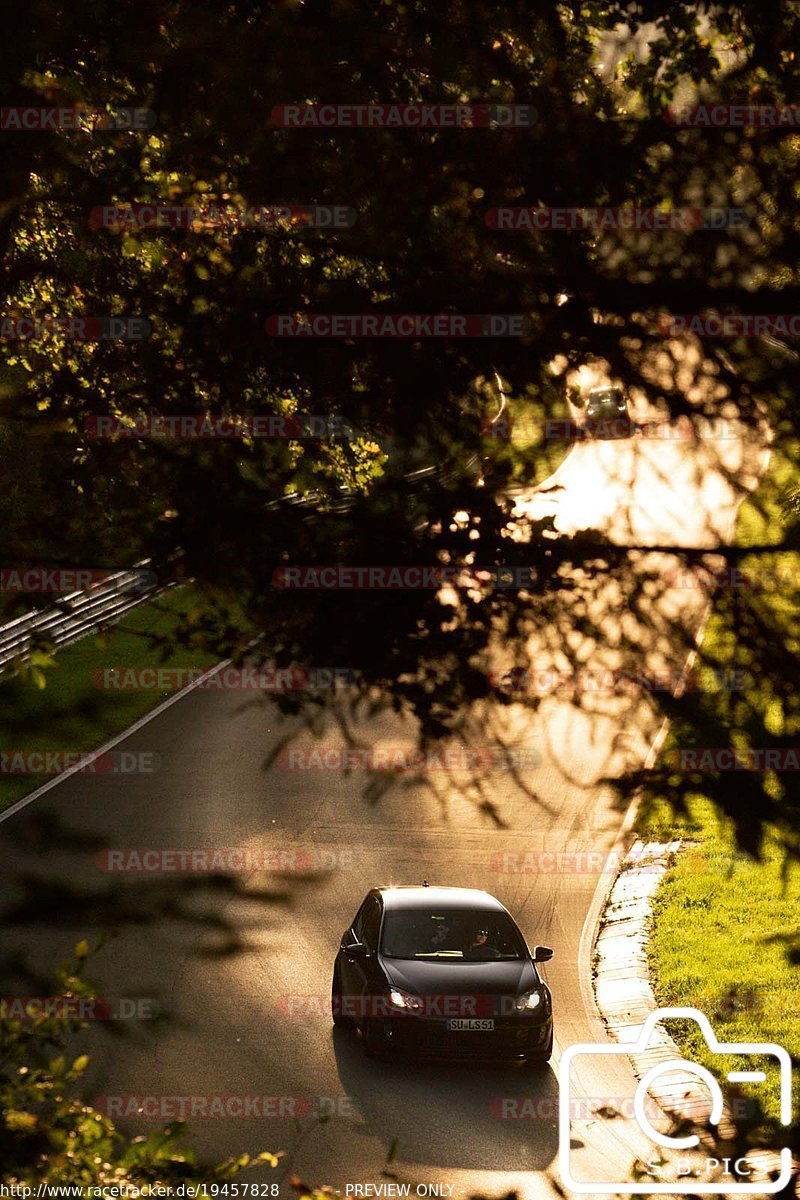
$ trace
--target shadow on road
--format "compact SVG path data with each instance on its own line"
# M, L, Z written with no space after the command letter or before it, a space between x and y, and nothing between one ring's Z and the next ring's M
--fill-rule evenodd
M70 957L78 940L86 939L97 950L128 932L153 938L151 946L181 943L194 956L218 960L254 952L253 936L263 933L268 912L276 919L292 898L283 878L256 885L245 874L169 874L128 876L107 875L96 865L108 842L106 838L66 824L55 809L37 808L6 824L0 848L0 877L4 882L0 919L4 950L0 950L0 993L49 994L56 965ZM35 943L44 943L45 954L33 953ZM26 939L26 931L36 932L37 938Z
M469 1170L501 1169L506 1171L545 1170L557 1155L558 1083L550 1065L537 1071L515 1064L440 1063L377 1061L367 1058L356 1034L346 1029L335 1029L332 1036L337 1068L342 1086L365 1125L362 1132L388 1146L397 1141L397 1162L411 1165Z

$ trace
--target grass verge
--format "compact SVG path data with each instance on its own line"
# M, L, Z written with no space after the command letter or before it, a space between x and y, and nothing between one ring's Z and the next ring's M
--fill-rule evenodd
M676 813L667 795L646 791L636 820L639 834L657 841L679 836L688 840L657 894L648 953L651 979L658 1004L693 1006L706 1013L722 1041L776 1041L795 1054L800 1043L800 870L788 863L786 847L798 835L788 810L785 823L767 828L758 860L740 850L734 825L700 789L688 796L685 811ZM740 732L758 746L758 731L796 739L800 732L797 699L774 687L770 662L800 653L800 551L783 551L744 557L740 564L745 571L761 571L761 580L779 580L741 596L719 595L704 635L702 657L717 667L746 668L747 687L740 693L720 690L703 694L702 707L711 725L726 726L735 745ZM787 521L782 499L797 476L800 446L794 438L777 439L761 488L740 508L736 539L742 547L779 544ZM695 1026L686 1022L671 1030L685 1055L720 1074L720 1063L710 1054ZM771 1071L766 1087L757 1088L768 1121L777 1121L779 1092L777 1072ZM661 754L662 764L676 748L692 745L692 728L675 720ZM753 653L737 635L743 619L764 631ZM774 774L764 781L770 796L786 800L787 778Z
M0 747L6 757L0 779L0 811L54 776L50 773L40 775L7 773L20 765L19 755L41 750L68 755L89 753L125 729L176 689L152 688L115 690L104 685L103 672L111 668L134 669L157 667L196 669L211 666L219 657L204 647L203 629L206 607L198 593L188 586L169 591L132 609L109 633L87 637L60 650L44 673L26 671L0 681ZM165 652L161 639L176 639Z
M507 413L499 419L495 433L486 440L493 459L502 466L506 486L530 488L540 485L554 472L572 448L572 444L567 438L547 437L547 423L570 417L570 410L560 388L554 386L544 395L531 386L520 395L508 397Z

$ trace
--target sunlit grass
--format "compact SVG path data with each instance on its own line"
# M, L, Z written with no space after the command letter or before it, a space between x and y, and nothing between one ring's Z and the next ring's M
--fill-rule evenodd
M737 851L731 831L720 827L713 809L699 800L693 808L695 842L680 853L657 895L648 956L658 1005L692 1006L707 1014L720 1040L752 1042L774 1041L795 1053L800 1045L800 964L790 952L798 947L798 913L800 909L800 870L784 875L784 855L778 844L768 839L761 861L755 861ZM687 1057L719 1072L719 1066L696 1026L688 1022L672 1032ZM768 1117L775 1121L779 1114L779 1081L777 1072L769 1070L767 1084L758 1087Z
M531 388L524 395L509 397L507 416L499 418L496 437L487 438L492 456L510 467L509 484L515 486L534 487L546 480L565 458L572 445L566 439L548 437L547 422L569 417L569 408L559 389L554 389L546 398Z
M662 841L678 836L688 840L657 894L649 950L650 973L658 1004L693 1006L706 1013L724 1041L775 1041L796 1054L800 1041L800 867L788 864L784 843L790 825L767 830L759 861L738 850L734 827L701 792L687 798L687 812L676 815L668 796L650 792L643 795L637 822L641 836ZM703 703L710 714L729 728L733 742L746 725L751 739L758 731L800 739L796 709L785 705L756 653L749 652L737 635L743 605L768 632L769 647L793 657L800 653L800 552L785 551L747 556L740 565L761 582L736 605L729 595L721 595L704 634L703 659L719 666L745 664L750 684L740 696L723 691L704 693ZM735 541L742 546L779 544L784 534L786 518L783 502L788 488L797 481L798 442L779 440L759 491L741 506ZM697 1029L688 1022L672 1032L686 1056L720 1072ZM759 1089L769 1119L778 1119L779 1080L774 1072ZM692 729L675 722L662 752L662 761L678 745L691 743ZM773 795L782 795L780 776L766 783ZM734 772L729 786L737 786Z

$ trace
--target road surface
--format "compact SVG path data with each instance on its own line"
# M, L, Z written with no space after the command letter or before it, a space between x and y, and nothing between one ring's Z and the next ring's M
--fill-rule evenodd
M88 1078L89 1094L113 1113L146 1108L120 1124L139 1133L157 1127L148 1115L158 1096L165 1116L194 1107L193 1139L203 1153L219 1157L259 1148L286 1151L279 1170L261 1169L248 1180L280 1180L287 1197L289 1175L337 1187L387 1182L381 1173L390 1144L398 1147L391 1169L399 1180L435 1184L454 1196L516 1192L535 1199L557 1195L556 1065L563 1046L604 1038L590 992L590 950L599 903L611 879L606 857L616 846L623 816L613 787L604 780L643 760L659 729L658 713L642 694L549 695L533 718L520 705L486 714L467 748L504 741L523 753L518 770L354 771L264 765L291 733L302 748L312 736L299 723L279 716L270 702L232 691L196 689L129 734L120 748L158 755L156 774L71 776L0 823L0 966L3 994L41 995L42 975L82 937L105 940L90 969L103 997L153 998L161 1012L156 1019L95 1024L82 1041L94 1057ZM422 882L483 887L498 896L518 920L529 942L554 946L555 958L542 970L554 994L556 1045L553 1068L537 1074L513 1067L378 1064L366 1059L352 1035L331 1028L326 1006L334 951L364 892L373 884ZM737 505L763 468L762 448L743 441L694 442L664 438L580 443L545 491L519 497L519 521L553 511L563 529L601 528L622 545L714 546L729 535ZM703 591L673 586L663 554L654 565L661 576L645 615L628 612L625 592L615 580L584 584L588 607L606 636L595 645L572 631L590 663L613 667L617 633L642 633L642 662L669 663L685 654L670 639L670 621L695 631L706 607ZM592 1110L632 1095L633 1077L624 1059L600 1077L583 1073L572 1125L576 1172L627 1172L643 1146L630 1120L607 1120ZM285 853L283 872L110 873L107 851L132 849L227 849ZM370 750L411 744L413 731L393 717L359 721L354 736ZM541 662L558 665L563 631L534 634ZM202 1116L214 1096L250 1104L250 1116ZM317 745L342 748L342 732L333 722L320 731ZM480 808L489 797L504 818L500 828ZM636 570L654 566L639 554Z

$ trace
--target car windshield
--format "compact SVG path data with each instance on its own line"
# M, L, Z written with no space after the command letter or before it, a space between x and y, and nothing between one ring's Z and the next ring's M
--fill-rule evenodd
M601 410L605 408L613 407L622 408L624 405L624 397L622 392L618 389L611 389L591 394L587 404L587 409L589 412Z
M510 917L506 913L458 909L452 910L441 909L434 911L419 910L389 911L385 916L380 950L386 957L415 960L456 961L519 960L525 956L525 948L520 934Z

